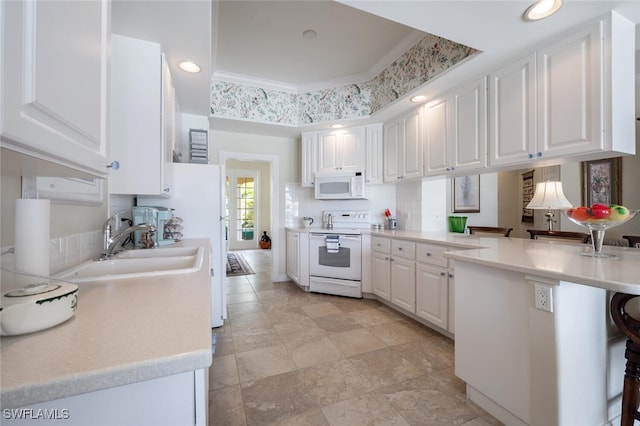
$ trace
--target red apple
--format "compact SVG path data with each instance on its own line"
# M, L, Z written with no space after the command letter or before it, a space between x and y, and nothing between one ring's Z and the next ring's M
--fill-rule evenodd
M606 205L597 203L592 205L590 209L592 213L593 218L596 219L604 219L608 218L611 213L611 209Z

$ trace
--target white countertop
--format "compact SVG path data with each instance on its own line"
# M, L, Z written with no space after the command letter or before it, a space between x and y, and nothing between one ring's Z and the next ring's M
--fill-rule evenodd
M210 367L212 360L210 316L210 272L207 266L199 271L187 274L79 284L78 308L73 318L55 327L39 332L18 336L3 336L0 341L0 373L1 381L0 400L3 408L12 408L204 368ZM171 246L206 246L205 259L209 257L209 241L205 239L189 239Z
M462 249L447 252L444 256L452 259L555 279L602 288L612 291L633 294L640 294L640 249L609 246L603 246L603 253L616 255L616 258L596 258L579 255L591 251L591 244L573 244L555 240L535 240L519 238L487 237L450 233L435 233L412 231L371 230L365 232L375 235L439 244L445 244L450 247L458 247Z

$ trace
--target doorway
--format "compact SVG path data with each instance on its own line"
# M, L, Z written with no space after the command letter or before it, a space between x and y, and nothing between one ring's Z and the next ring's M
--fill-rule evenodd
M261 189L258 170L250 169L239 169L227 167L225 191L226 197L226 212L227 222L225 227L230 250L253 249L258 247L260 220L259 200Z
M272 282L286 280L286 275L280 273L280 259L284 254L284 247L280 243L283 239L284 229L280 230L280 223L279 219L280 209L279 201L280 197L279 157L275 155L235 152L220 151L219 156L220 164L225 168L231 168L246 169L244 162L262 164L265 168L258 178L264 189L260 191L258 211L258 217L261 223L255 225L254 238L256 238L256 246L264 229L271 232L271 261L272 265L271 272ZM231 249L230 245L225 245L225 257L227 250Z

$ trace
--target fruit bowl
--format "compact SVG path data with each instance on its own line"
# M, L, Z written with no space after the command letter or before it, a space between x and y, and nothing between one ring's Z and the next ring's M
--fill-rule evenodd
M568 219L574 223L589 229L591 235L592 251L589 253L581 253L581 255L600 258L617 257L613 255L609 255L602 253L602 247L606 230L617 226L627 222L637 215L640 210L630 210L623 206L615 205L607 206L600 204L594 204L590 208L582 206L569 209L563 212Z

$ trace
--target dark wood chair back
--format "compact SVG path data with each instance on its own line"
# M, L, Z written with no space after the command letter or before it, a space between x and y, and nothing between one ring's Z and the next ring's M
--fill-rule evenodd
M530 235L530 239L559 239L570 240L583 243L588 243L589 241L590 235L587 233L578 232L545 230L538 230L528 229L527 231Z
M640 236L634 235L624 235L623 238L627 240L629 243L629 247L631 247L640 248Z
M495 234L501 234L505 237L509 237L514 228L499 227L495 227L473 226L468 226L471 235L472 234L488 233Z

